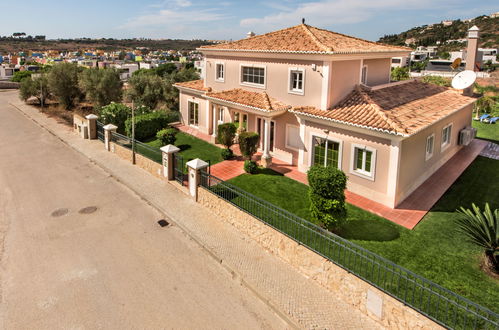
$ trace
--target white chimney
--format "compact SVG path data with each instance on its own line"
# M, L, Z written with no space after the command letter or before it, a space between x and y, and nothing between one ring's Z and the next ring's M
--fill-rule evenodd
M247 38L250 38L255 36L255 33L251 31L250 30L247 34Z

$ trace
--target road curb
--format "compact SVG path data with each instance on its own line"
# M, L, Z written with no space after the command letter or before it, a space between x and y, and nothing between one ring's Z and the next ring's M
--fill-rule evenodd
M15 104L11 102L7 103L14 108L37 125L55 137L60 141L86 158L93 164L97 166L101 169L117 182L125 187L142 200L159 212L168 217L173 225L178 227L184 234L192 240L209 256L220 264L232 277L232 279L238 282L249 290L286 323L293 329L301 329L298 323L276 306L252 285L246 281L240 273L229 265L200 240L189 230L184 226L173 220L169 212L150 200L138 191L117 176L108 168L102 163L84 153L57 134L56 132L38 121Z

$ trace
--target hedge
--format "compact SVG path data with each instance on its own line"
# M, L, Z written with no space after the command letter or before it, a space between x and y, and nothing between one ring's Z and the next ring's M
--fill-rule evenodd
M178 120L178 112L173 112L157 111L155 112L149 113L135 116L135 139L140 141L144 140L148 138L155 137L157 132L162 129L167 127L168 124ZM132 122L131 118L128 118L125 123L126 133L128 136L132 136Z

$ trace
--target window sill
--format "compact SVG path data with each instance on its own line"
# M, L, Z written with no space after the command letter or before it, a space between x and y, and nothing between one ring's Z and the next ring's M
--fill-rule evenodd
M256 84L250 83L240 82L240 85L250 87L262 89L266 89L266 85L265 84L261 85L263 84Z
M292 90L288 90L289 95L290 94L299 95L303 96L304 95L304 91Z
M450 146L450 141L449 143L443 144L441 146L441 152L443 152L447 150Z
M372 181L374 181L374 176L371 172L371 174L367 174L367 172L362 172L355 170L351 170L350 173L362 178Z

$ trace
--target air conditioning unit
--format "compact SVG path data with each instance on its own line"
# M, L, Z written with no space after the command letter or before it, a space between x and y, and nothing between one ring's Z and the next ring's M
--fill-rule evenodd
M471 127L466 127L459 132L459 142L458 140L459 145L463 145L466 146L470 144L472 140L476 137L476 129Z

